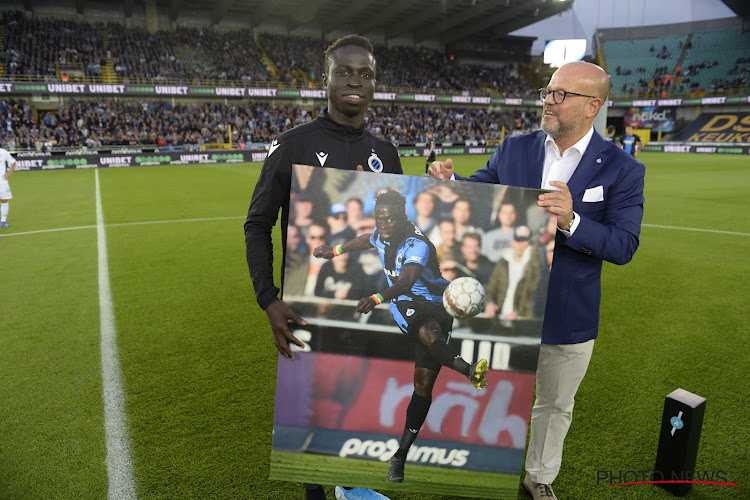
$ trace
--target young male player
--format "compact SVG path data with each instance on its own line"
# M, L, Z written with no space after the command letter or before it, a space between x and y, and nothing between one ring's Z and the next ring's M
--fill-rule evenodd
M7 150L0 148L0 227L8 227L7 218L9 211L9 200L12 196L8 180L13 173L16 167L16 161Z
M274 285L272 231L281 208L282 241L286 241L292 173L292 165L298 164L350 170L364 169L376 173L384 172L402 174L402 168L396 148L388 141L376 138L364 128L365 113L374 96L376 80L376 63L371 42L362 36L348 35L333 42L325 51L323 80L328 96L328 107L322 116L283 133L273 140L252 196L245 225L246 255L258 305L266 312L277 350L285 357L295 359L289 343L304 347L303 343L294 337L289 328L288 320L302 327L308 323L293 311L288 304L278 297L280 289ZM369 489L336 487L336 499L341 500L382 500L387 498ZM306 500L325 500L325 492L320 485L306 484Z
M330 259L347 252L375 247L379 254L389 285L387 289L359 300L356 310L366 314L372 311L377 304L387 301L394 320L402 331L417 344L414 377L414 392L407 410L405 425L399 448L390 461L391 466L387 476L388 482L399 483L403 481L406 456L428 414L432 399L432 390L441 366L446 366L466 376L477 389L485 388L488 363L484 358L470 365L458 355L448 344L452 326L452 318L442 306L442 293L449 282L443 278L440 272L435 247L405 215L405 198L396 190L388 190L377 197L374 211L376 227L371 235L365 234L335 247L320 246L314 250L314 256Z
M606 142L611 142L621 147L620 140L619 136L616 136L616 129L614 125L609 125L606 130L606 134L603 138Z
M634 133L634 130L632 126L626 126L625 130L625 134L622 139L621 147L628 153L635 157L636 157L641 148L642 144L642 140L638 135Z
M429 146L428 156L426 160L425 167L425 174L427 174L430 166L432 162L436 161L436 156L434 146L434 138L432 134L429 134L428 138Z

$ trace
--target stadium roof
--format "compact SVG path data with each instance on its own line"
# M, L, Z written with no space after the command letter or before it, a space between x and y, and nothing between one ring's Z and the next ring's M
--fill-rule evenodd
M446 45L469 41L478 43L489 42L505 37L508 33L565 11L573 5L574 0L286 0L154 0L160 19L165 17L171 22L195 24L198 19L207 24L236 26L242 24L255 29L266 26L281 27L289 32L297 31L319 33L325 36L330 33L353 32L365 35L376 35L384 40L405 39L417 42L433 40ZM57 12L66 7L76 14L91 19L87 14L111 7L113 14L124 14L125 19L136 13L145 12L149 0L23 0L23 9L44 12L51 6Z
M722 2L735 12L739 17L746 19L750 18L750 3L747 2L747 0L722 0Z

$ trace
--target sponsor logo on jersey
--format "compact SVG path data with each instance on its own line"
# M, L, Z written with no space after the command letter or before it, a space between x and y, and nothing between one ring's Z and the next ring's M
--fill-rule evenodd
M280 147L280 145L276 139L274 139L271 144L268 151L268 155L266 156L270 157L273 153L274 151Z
M322 168L324 166L326 161L328 157L328 153L320 152L316 152L316 155L319 162Z
M369 168L374 172L378 173L383 171L384 166L382 162L374 151L370 156L367 161Z

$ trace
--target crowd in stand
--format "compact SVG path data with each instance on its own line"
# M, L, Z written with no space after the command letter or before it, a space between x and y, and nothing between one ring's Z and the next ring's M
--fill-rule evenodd
M530 95L534 93L529 83L512 73L511 67L505 66L471 65L458 64L449 57L433 49L414 47L387 47L375 44L375 56L378 63L378 81L381 88L400 88L456 90L487 88L513 95ZM292 37L276 34L263 34L260 38L260 43L279 68L281 81L305 85L301 78L306 78L313 83L317 82L324 71L323 62L319 55L325 50L328 42L320 39L309 37Z
M169 79L195 84L208 80L271 82L276 80L263 58L263 51L278 69L277 80L301 87L320 84L323 68L322 53L330 42L319 38L260 33L256 40L249 30L217 31L209 27L180 27L172 31L147 32L144 28L133 28L115 23L90 23L67 20L29 19L21 11L6 11L2 15L6 41L5 73L9 75L30 75L36 78L55 80L61 73L56 64L63 63L80 66L88 77L101 76L103 66L111 61L117 75L126 83L155 83ZM534 91L529 83L514 74L511 67L459 63L436 49L376 45L376 57L379 63L378 80L380 90L397 87L405 88L449 90L475 90L483 88L514 96L532 95Z
M526 132L539 124L535 114L518 111L513 112L509 111L501 112L472 108L449 108L433 107L417 108L400 105L384 105L370 108L366 116L367 126L373 134L396 143L406 144L427 141L428 135L438 142L465 142L476 144L484 143L484 141L502 138L504 125L506 135L518 130Z
M721 90L730 87L735 87L743 85L750 81L750 57L739 57L732 66L730 66L727 72L728 78L722 79L715 79L712 84L716 90Z
M199 146L204 144L229 142L229 125L231 125L233 143L270 143L276 135L313 118L310 112L296 105L261 102L233 105L221 103L178 104L162 101L113 101L69 100L60 110L34 112L30 104L23 100L8 99L0 102L0 114L4 122L0 128L0 141L11 149L80 148L122 145ZM439 107L419 108L400 105L380 105L368 109L365 126L376 135L398 144L410 144L427 141L428 134L439 141L481 144L488 140L501 138L504 125L506 134L527 131L538 125L536 114L517 111L493 112L475 108L464 109Z
M670 58L672 55L665 45L662 45L662 47L660 51L656 54L655 55L657 58L666 59ZM650 51L653 55L654 54L656 50L655 46L652 44L650 47ZM680 50L682 47L682 43L680 40L679 45Z
M95 25L67 20L47 20L29 19L17 11L9 11L2 14L2 23L5 28L5 52L4 71L10 75L31 75L39 77L46 75L56 75L58 63L77 65L90 76L95 76L100 74L105 55L102 50L104 46L101 29Z
M747 86L750 81L750 59L739 57L735 64L729 67L725 78L713 78L707 88L701 88L702 84L695 78L701 71L718 66L720 62L708 60L700 63L691 64L685 67L678 66L672 70L666 66L657 67L651 77L640 77L635 85L626 80L622 85L621 90L627 93L640 95L651 92L655 92L663 97L674 92L681 94L695 90L707 90L711 92L728 90L732 88L739 88ZM632 75L632 70L617 66L616 75ZM636 73L641 74L645 73L645 68L636 68Z
M386 48L379 45L376 49L376 58L378 62L378 78L389 86L398 87L417 88L425 90L430 89L455 90L483 88L491 89L509 95L530 95L534 93L530 84L514 74L509 66L469 65L459 64L449 56L432 49L408 47L396 47Z
M726 68L726 76L713 78L710 84L695 78L702 71L713 68L717 68L714 72L723 68L717 59L708 59L699 63L693 63L686 66L677 65L676 67L666 65L657 67L651 76L646 75L647 71L640 58L632 60L636 65L632 67L625 67L621 64L616 67L615 72L616 76L629 76L634 74L638 77L637 84L626 80L614 90L623 92L627 95L657 95L663 97L676 94L683 95L693 92L723 92L733 89L739 89L747 87L750 83L750 65L746 65L750 59L745 57L738 57L734 63ZM655 45L650 46L650 56L668 60L672 55L664 44L657 54ZM677 47L684 52L695 47L689 40L684 43L680 40Z
M709 86L709 91L723 91L733 87L741 87L746 85L750 80L750 58L740 57L727 70L727 78L713 78ZM697 75L703 70L719 66L719 62L715 60L690 65L682 71L682 83L691 88L696 88L701 85L696 81L692 81L691 76Z
M279 34L264 34L259 37L260 44L266 53L275 63L279 71L279 79L284 82L293 83L299 86L305 86L308 81L315 83L320 81L324 72L322 55L328 44L319 38L297 36L291 37Z
M85 23L68 20L50 20L30 19L17 11L9 11L2 14L2 22L5 27L5 72L10 75L28 75L39 77L60 75L56 64L65 63L68 74L76 65L84 70L86 76L99 76L108 59L112 60L116 74L124 79L148 78L157 81L165 79L195 79L268 81L270 77L262 61L260 51L248 29L225 34L208 28L179 28L174 31L161 31L152 35L142 28L129 28L117 23Z
M31 107L26 101L9 100L0 102L0 112L5 122L0 133L0 140L11 149L41 149L52 147L96 147L112 145L143 145L178 146L228 142L228 125L232 126L233 142L269 142L278 134L310 119L308 111L292 105L275 105L265 102L252 103L240 106L228 106L222 103L180 104L173 106L168 102L123 101L71 101L58 111L40 111L38 119L34 119Z

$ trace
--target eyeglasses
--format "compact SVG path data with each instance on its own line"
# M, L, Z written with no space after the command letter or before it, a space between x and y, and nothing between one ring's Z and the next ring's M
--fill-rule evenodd
M598 97L587 95L581 94L573 92L569 92L561 89L552 90L548 88L540 88L539 91L540 100L544 102L548 95L552 94L554 103L559 104L563 103L567 95L579 96L583 97L592 98L596 98Z

